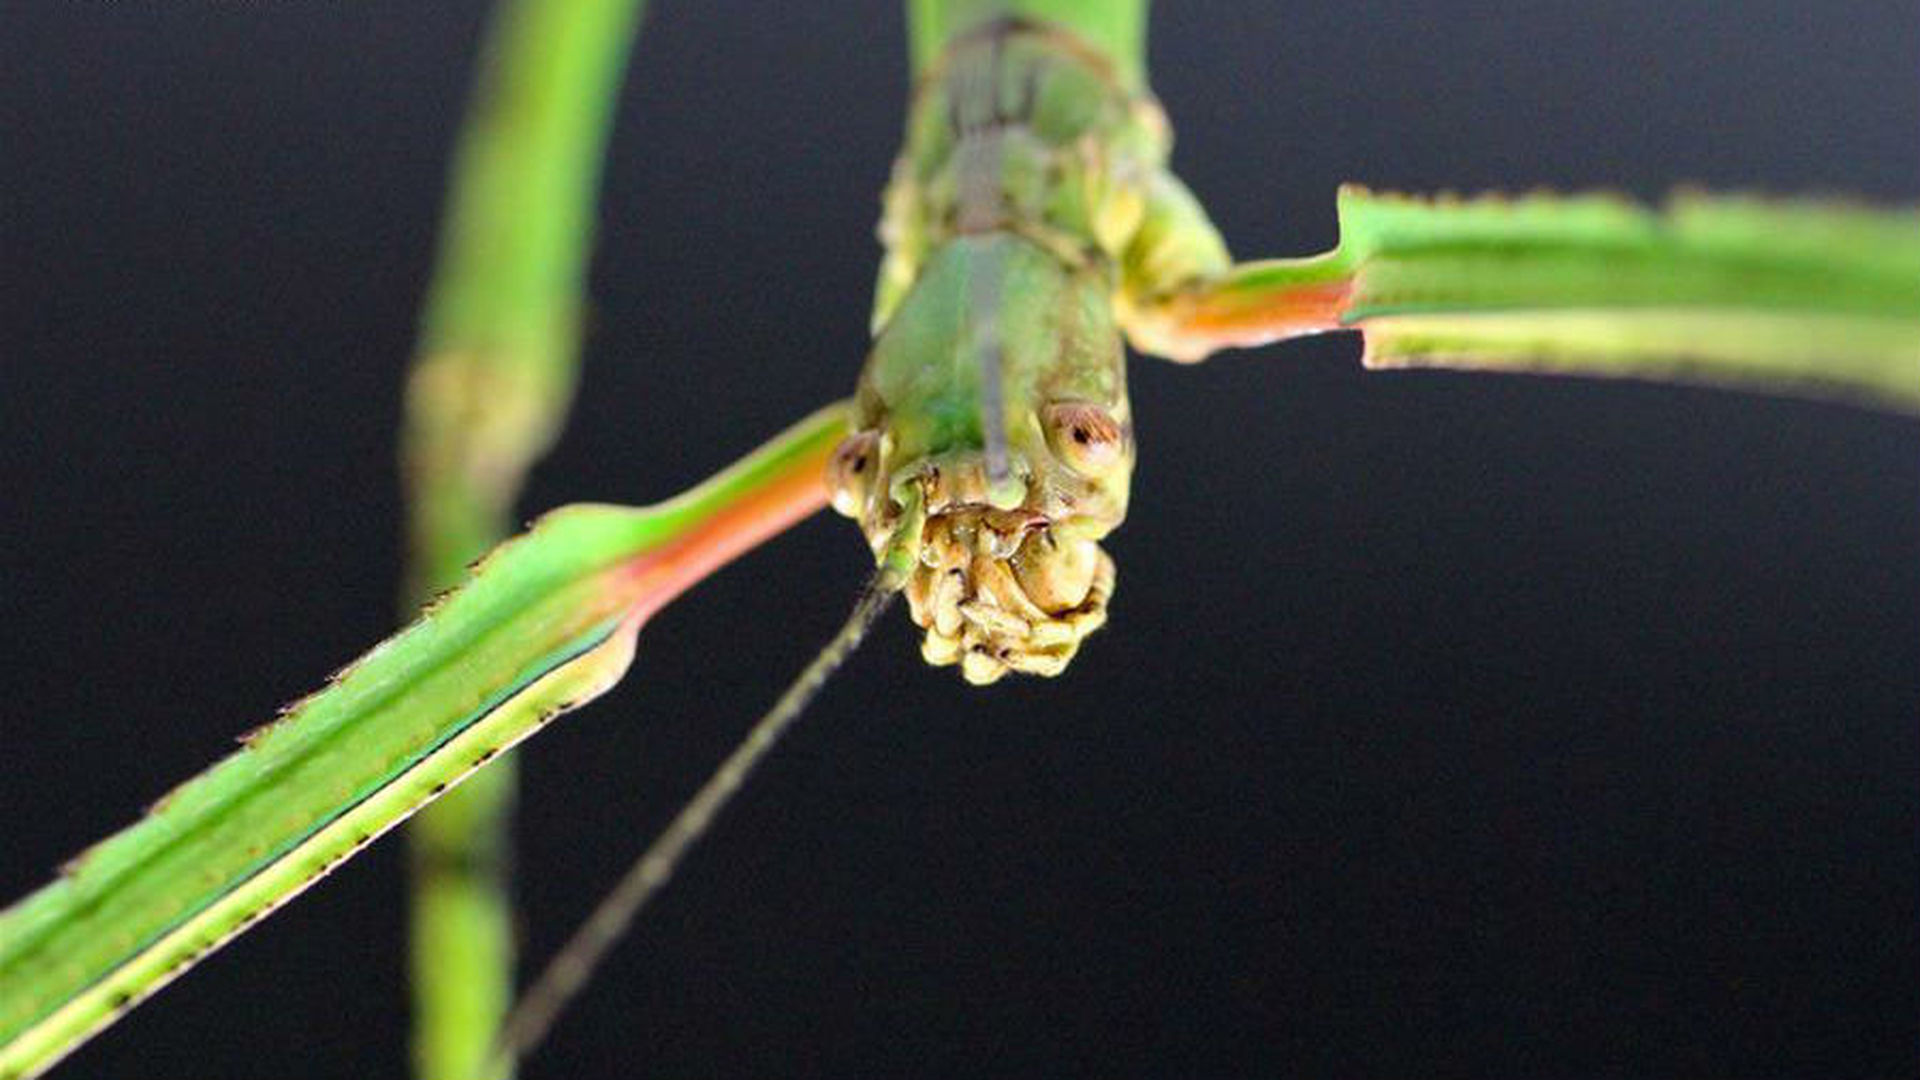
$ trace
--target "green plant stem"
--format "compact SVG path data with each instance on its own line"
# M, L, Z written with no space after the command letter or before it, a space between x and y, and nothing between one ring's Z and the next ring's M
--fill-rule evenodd
M504 0L495 15L451 180L444 234L408 396L402 459L409 500L411 554L402 604L408 610L460 579L465 567L505 535L528 467L550 444L563 422L576 382L579 328L602 157L628 48L644 8L643 0ZM411 829L411 971L414 1007L413 1067L421 1080L464 1080L477 1074L513 995L515 951L510 883L511 817L517 783L514 762L505 759L420 816Z

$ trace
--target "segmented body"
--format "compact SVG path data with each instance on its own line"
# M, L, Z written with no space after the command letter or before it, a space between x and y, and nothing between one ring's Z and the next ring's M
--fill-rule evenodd
M1058 25L1002 15L956 35L920 76L904 148L888 189L880 235L886 246L873 317L876 340L860 380L851 435L835 457L835 507L859 520L878 552L901 526L905 506L919 504L927 514L919 564L906 588L914 619L927 630L923 653L932 664L959 664L969 681L989 682L1011 670L1050 675L1062 670L1084 637L1103 622L1114 579L1113 563L1097 542L1124 519L1134 449L1122 334L1126 297L1144 284L1225 264L1217 236L1153 228L1175 182L1164 172L1170 139L1162 112L1131 70Z

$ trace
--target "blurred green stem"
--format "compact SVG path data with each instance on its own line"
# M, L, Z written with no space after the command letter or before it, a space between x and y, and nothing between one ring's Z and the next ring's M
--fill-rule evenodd
M548 449L563 423L575 386L586 275L604 146L627 55L645 7L644 0L503 0L489 28L467 121L456 152L441 243L407 395L401 461L409 508L410 563L401 607L410 614L428 596L461 580L465 567L511 530L513 508L529 466ZM478 1074L513 994L514 934L509 888L510 815L516 783L511 761L502 760L420 815L412 827L412 953L415 1071L422 1080L464 1080Z

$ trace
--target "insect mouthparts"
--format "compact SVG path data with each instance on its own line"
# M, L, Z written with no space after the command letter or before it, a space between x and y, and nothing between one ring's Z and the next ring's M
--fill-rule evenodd
M978 685L994 682L1011 671L1052 677L1065 669L1086 636L1103 625L1116 576L1113 561L1093 540L1058 537L1047 519L1030 511L1006 511L968 504L936 514L926 524L919 563L905 589L914 621L926 630L921 653L931 665L958 665L966 681Z

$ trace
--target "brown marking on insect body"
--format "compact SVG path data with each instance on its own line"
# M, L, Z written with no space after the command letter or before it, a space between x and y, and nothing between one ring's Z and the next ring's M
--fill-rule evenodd
M499 751L499 746L484 749L478 756L473 759L472 764L476 768L486 763L496 756Z
M122 1012L128 1009L132 1002L132 993L125 991L120 991L113 995L110 1001L110 1008L115 1012Z
M446 782L439 782L434 785L431 790L431 794L437 796L444 792L448 786Z
M340 670L329 677L321 688L280 706L276 711L276 720L256 728L241 737L241 741L251 744L261 736L278 726L280 722L297 714L351 672L352 666Z
M372 839L372 834L368 833L361 833L356 838L354 845L356 849L365 847Z
M448 602L460 589L460 584L434 590L421 605L421 617L432 615ZM481 560L477 559L464 566L464 572L470 576L478 570Z

